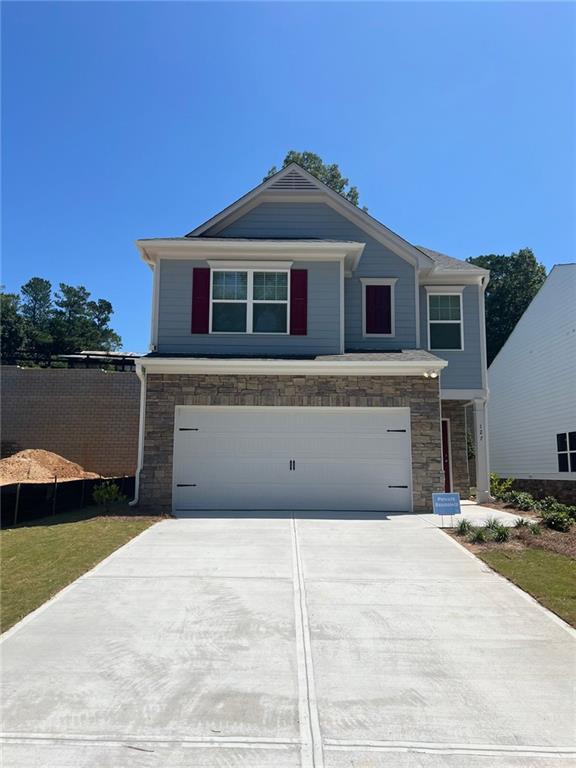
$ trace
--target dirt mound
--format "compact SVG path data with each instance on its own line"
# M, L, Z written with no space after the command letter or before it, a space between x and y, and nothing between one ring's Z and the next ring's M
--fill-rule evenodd
M0 485L22 482L53 482L55 476L60 480L96 478L100 476L95 473L85 471L80 465L70 461L52 452L40 449L27 449L0 460Z

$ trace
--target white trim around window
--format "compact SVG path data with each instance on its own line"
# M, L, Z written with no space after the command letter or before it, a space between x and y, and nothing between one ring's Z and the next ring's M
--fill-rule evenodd
M218 268L210 268L210 275L209 333L215 335L262 335L283 336L290 335L290 269L283 265L283 269L273 268L245 268L236 266L232 268L228 265L219 264ZM219 304L242 304L246 306L246 331L213 331L213 307L214 303ZM286 306L286 331L254 331L253 326L254 306L259 304L277 304ZM246 298L230 299L214 298L214 274L221 272L241 272L246 274ZM261 299L254 299L254 276L255 272L262 273L286 274L286 299L279 300Z
M362 285L362 335L366 338L390 338L395 336L395 284L399 278L359 278ZM391 332L387 334L366 333L366 287L370 285L379 285L390 286L391 306Z
M427 294L427 347L430 352L451 352L464 351L464 336L463 305L462 294L465 286L452 286L448 287L438 286L425 286ZM458 297L459 303L459 319L432 320L430 316L430 299L432 295L437 296L449 296ZM437 324L459 325L460 333L460 347L440 348L431 346L431 323Z

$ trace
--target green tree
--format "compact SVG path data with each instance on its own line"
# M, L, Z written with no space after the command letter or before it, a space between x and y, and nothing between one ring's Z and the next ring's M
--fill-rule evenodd
M546 279L546 267L538 262L531 248L524 248L509 255L490 254L468 259L468 262L490 270L490 279L486 292L486 329L488 366L492 362L513 330L522 315Z
M6 293L2 290L0 294L0 351L3 360L15 360L18 351L22 345L24 337L24 324L19 312L20 297L16 294Z
M106 300L100 299L96 301L89 301L87 305L88 315L90 323L90 327L86 344L86 349L96 349L110 351L119 349L121 345L121 337L111 329L109 324L113 311L112 304Z
M51 330L54 341L54 353L59 354L67 354L80 352L84 346L84 340L88 331L87 306L90 295L89 291L83 286L76 287L63 283L59 283L59 292L55 293L54 310L50 325Z
M22 296L21 313L22 317L28 322L38 328L46 328L49 322L52 310L52 287L50 281L37 277L33 277L27 283L22 286L21 291Z
M283 162L282 168L284 168L294 161L314 176L351 202L357 207L359 203L359 194L356 186L351 186L346 191L346 188L349 184L349 178L343 177L337 164L327 164L316 154L308 151L302 152L298 152L294 150L290 150L286 155ZM268 172L264 179L264 181L279 171L274 165ZM368 210L364 206L363 210Z
M119 349L121 345L121 339L109 325L113 310L111 303L102 299L96 301L90 300L90 292L83 286L72 286L60 282L58 291L55 296L53 314L50 325L51 332L54 339L54 351L59 354L77 353L83 349L94 349L112 351Z
M25 337L24 346L38 358L48 356L53 346L53 338L50 332L50 324L53 308L51 283L45 279L37 277L33 277L21 288L22 300L20 313L24 321Z

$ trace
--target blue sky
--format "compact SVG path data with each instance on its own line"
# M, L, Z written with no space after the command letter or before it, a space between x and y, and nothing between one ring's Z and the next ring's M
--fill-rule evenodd
M264 173L290 149L317 151L326 161L339 163L374 216L411 241L463 258L489 252L507 253L528 245L546 265L575 260L575 25L576 7L568 3L269 3L8 2L2 8L3 60L3 283L12 291L33 276L87 286L95 298L109 298L115 307L113 322L128 350L147 351L151 276L133 246L135 238L183 235L261 181Z

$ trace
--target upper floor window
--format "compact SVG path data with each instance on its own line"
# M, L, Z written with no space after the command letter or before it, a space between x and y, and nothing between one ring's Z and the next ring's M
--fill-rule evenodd
M429 349L441 351L448 350L463 350L462 304L462 293L428 293L428 323Z
M363 336L395 336L395 302L394 291L397 278L361 278L363 299Z
M213 269L211 273L211 315L210 330L214 333L268 333L287 334L289 325L289 288L288 271L258 270L253 269L234 271Z
M570 432L566 433L560 433L556 435L557 446L558 468L558 472L576 472L576 432Z

